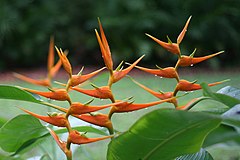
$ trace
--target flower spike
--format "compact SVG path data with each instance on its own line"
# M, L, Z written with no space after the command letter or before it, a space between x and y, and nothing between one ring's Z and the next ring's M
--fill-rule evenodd
M56 126L61 127L65 127L69 128L69 124L67 119L66 119L64 114L55 114L47 116L42 116L35 113L29 111L22 108L20 108L20 109L29 114L43 121L53 125Z
M84 144L91 143L106 139L114 137L112 136L114 135L107 136L96 138L87 138L84 134L80 134L78 131L74 130L73 130L69 133L68 142L68 143L79 144L79 145Z
M100 30L101 38L99 35L96 29L95 30L96 36L101 50L103 59L104 59L104 62L108 70L111 72L113 71L113 65L110 49L105 35L104 32L103 28L101 24L100 19L98 19L99 26Z
M176 66L183 66L181 67L187 66L191 66L195 64L199 63L206 60L218 55L224 52L225 51L222 51L209 55L201 57L185 56L184 55L180 57L179 61L177 62Z

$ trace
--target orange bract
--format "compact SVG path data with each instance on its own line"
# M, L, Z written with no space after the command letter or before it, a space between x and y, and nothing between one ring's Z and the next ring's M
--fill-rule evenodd
M60 58L59 60L54 67L54 39L52 36L50 39L49 49L48 58L48 73L47 78L38 80L32 78L16 73L14 73L14 76L17 78L29 83L42 86L51 87L51 81L54 76L55 76L62 64Z
M47 92L39 91L26 88L22 88L25 90L32 93L37 94L44 97L51 99L62 101L68 101L71 105L71 100L69 96L67 91L64 89L57 89L53 90L53 88L51 91Z
M108 70L111 72L113 71L113 64L110 50L106 37L104 33L104 31L101 24L100 19L98 19L100 31L101 37L99 35L96 29L95 31L96 35L101 51L104 62Z
M70 79L69 86L73 87L78 85L84 82L93 77L99 73L106 68L104 67L95 71L85 75L80 75L82 74L78 75L72 75L72 77Z
M151 69L143 67L138 66L134 66L137 68L148 73L153 74L160 77L169 78L176 78L177 80L179 79L178 74L175 68L174 67L170 67L155 69Z
M68 59L64 53L60 48L60 50L56 47L55 47L59 56L60 59L65 70L69 75L70 78L72 75L72 68L70 63Z
M68 129L69 125L68 121L65 117L65 115L61 114L50 116L42 116L29 111L22 108L20 108L20 109L29 114L43 121L53 125L55 126L62 127L67 127Z
M224 52L225 51L221 51L219 52L218 52L214 54L209 55L201 57L200 57L184 56L184 55L180 57L180 58L177 64L179 66L191 66L195 64L199 63L206 60L218 55Z
M114 137L112 135L108 136L101 137L97 138L87 138L84 134L80 134L78 131L74 130L72 130L69 134L68 138L68 142L70 143L77 144L82 144L91 143L106 139Z
M122 70L123 69L113 71L113 74L110 79L110 85L117 82L118 81L127 75L136 65L144 56L144 55L142 56L131 65L127 68Z
M47 128L49 131L49 132L54 139L57 143L58 145L65 154L69 159L72 157L72 153L70 149L67 148L67 143L60 140L56 133L51 129L47 127Z
M114 103L114 100L112 92L110 88L108 87L110 86L103 86L101 87L95 87L95 89L83 89L76 87L72 87L71 89L75 90L82 93L96 98L105 99L109 99L113 101Z
M180 80L177 85L175 91L175 92L178 91L192 91L202 89L201 85L199 84L195 84L196 81L192 82L190 82L186 80ZM219 81L221 82L216 82L208 84L208 86L214 86L222 83L226 81Z

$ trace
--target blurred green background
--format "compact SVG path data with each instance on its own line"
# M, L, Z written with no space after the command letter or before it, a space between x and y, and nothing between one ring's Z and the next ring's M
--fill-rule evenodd
M57 46L70 51L69 58L73 66L80 65L103 65L99 48L93 29L98 28L97 17L100 17L106 33L111 49L115 64L121 60L132 61L144 54L146 55L142 62L147 65L153 65L157 64L162 67L174 65L177 57L166 53L161 47L145 35L146 32L162 40L166 41L166 34L170 37L173 42L176 42L177 37L189 16L193 16L187 33L180 47L185 55L189 55L197 47L196 57L210 54L224 49L226 53L219 56L203 64L202 66L217 69L225 67L237 67L240 57L239 50L240 52L240 5L239 0L210 0L206 1L200 0L187 0L183 1L177 0L113 0L103 0L99 1L93 0L84 1L78 0L74 0L70 1L62 0L51 1L47 0L0 0L0 71L11 70L16 68L39 67L45 66L47 58L48 46L50 36L54 35Z

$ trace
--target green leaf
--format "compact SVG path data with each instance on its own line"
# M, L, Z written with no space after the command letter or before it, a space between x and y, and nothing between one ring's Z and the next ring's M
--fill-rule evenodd
M234 127L222 124L221 125L210 133L206 138L204 142L203 147L208 147L215 144L219 143L223 143L234 140L240 140L240 135L236 130Z
M4 151L9 152L16 152L22 145L31 140L42 136L49 132L47 130L42 124L41 124L39 120L29 115L19 115L9 121L1 127L0 132L0 146Z
M176 160L213 160L213 157L210 155L211 154L204 149L202 147L201 150L199 152L192 154L185 155L180 157L176 158Z
M217 93L228 95L228 96L233 97L240 100L240 89L230 86L227 86L217 91Z
M225 124L239 128L240 128L240 104L237 105L233 107L223 114L222 115L223 121Z
M199 151L201 147L206 136L214 129L220 125L221 119L219 116L211 114L196 112L190 112L167 109L160 109L154 111L147 114L141 118L126 132L111 141L108 148L108 160L128 159L135 160L157 159L166 160L172 159L182 155L194 153Z
M50 136L50 133L46 133L46 134L30 139L29 140L24 142L12 155L13 156L19 154L21 151L34 144L41 139L45 138L46 137ZM71 128L80 132L86 132L98 134L103 135L108 135L107 133L103 131L90 126L81 126L77 127L73 127ZM69 132L66 130L68 129L62 128L64 129L60 129L54 130L57 134L61 134Z
M7 99L18 100L31 102L35 103L39 103L42 101L39 98L39 96L31 94L30 93L23 90L15 86L1 85L0 86L0 99Z
M212 92L208 85L206 83L202 83L201 86L203 90L203 95L206 96L210 97L214 100L215 100L224 104L230 108L231 108L236 105L239 104L240 104L240 100L234 97L232 97L228 95L224 94L224 92L220 93L216 93Z

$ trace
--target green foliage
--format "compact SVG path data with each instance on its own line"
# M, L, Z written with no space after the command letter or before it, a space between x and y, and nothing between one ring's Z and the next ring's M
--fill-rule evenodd
M187 154L194 153L199 151L206 135L219 125L222 120L218 117L213 115L201 113L192 113L188 112L165 109L159 109L148 114L144 116L140 119L125 133L112 140L110 144L109 143L108 158L109 160L126 159L131 159L135 160L139 159L143 160L152 159L158 159L167 160L175 158L182 155Z
M8 152L16 152L23 145L27 143L33 143L34 139L42 136L47 133L48 133L47 129L35 118L29 115L20 115L9 121L4 125L1 127L0 134L0 144L2 149Z
M140 159L144 160L151 159L171 159L175 158L180 159L213 159L206 147L210 147L218 143L226 143L230 141L238 144L240 120L239 115L240 110L239 89L230 87L222 89L216 93L212 91L209 87L224 83L225 81L198 84L184 79L179 75L178 70L181 67L191 66L213 57L222 52L204 57L196 57L182 55L185 51L179 48L180 43L185 35L190 19L190 17L179 35L176 42L170 42L166 43L148 35L151 38L177 58L176 64L171 67L152 69L136 66L143 56L126 68L120 67L114 70L113 61L108 42L99 19L99 32L95 30L97 38L102 54L103 59L106 67L96 71L86 74L72 74L72 65L62 50L56 47L61 63L56 63L63 66L69 77L65 84L59 82L60 88L52 88L52 81L60 66L53 64L54 53L52 51L54 48L53 42L49 51L48 66L48 75L44 85L42 80L37 80L22 76L19 73L18 78L27 82L48 87L48 91L42 91L20 87L4 85L0 85L0 99L23 101L44 105L56 109L62 113L55 112L47 113L48 116L39 115L23 108L21 109L32 116L20 115L5 123L0 130L0 145L3 150L7 152L13 152L13 156L18 155L22 155L24 150L31 148L40 140L51 135L58 146L65 155L68 160L72 160L73 156L73 144L81 145L111 138L111 140L108 146L107 159L111 160L120 159ZM112 87L128 74L135 67L158 77L171 78L174 80L173 90L168 92L157 92L132 79L133 82L143 89L159 99L153 102L136 103L132 97L119 100L113 92ZM112 119L113 114L136 111L142 109L159 105L166 102L173 105L172 109L164 108L150 111L150 113L143 115L128 129L122 132L116 131ZM82 84L103 70L107 69L109 73L107 84L103 85L99 87L91 83L92 89L86 89L82 88ZM75 91L93 98L106 99L110 100L112 104L100 105L91 105L93 99L86 103L80 102L74 102L69 91ZM208 113L202 112L197 109L199 103L205 100L213 100L226 106L226 109L216 113L211 112L211 108L205 106ZM203 89L203 96L192 98L184 105L179 105L179 98L188 94L179 94L179 92L189 92ZM105 7L116 8L115 4L122 5L122 8L135 8L134 11L139 12L147 3L121 3L117 1L113 3L107 3ZM84 126L80 124L74 128L71 118L75 118L89 123L94 126ZM66 101L68 105L66 108L50 103L50 99L61 101ZM53 126L65 128L60 130L43 126L37 118ZM20 8L37 2L24 1L15 4ZM86 136L87 132L105 136L90 138ZM51 158L48 152L41 155L41 159L47 159ZM108 108L108 114L94 112ZM39 6L54 2L40 1ZM95 128L96 126L105 127L109 134L101 129ZM178 3L166 6L169 10ZM66 138L58 136L62 133L66 133ZM47 103L41 97L49 98ZM132 96L139 94L135 92ZM122 10L123 13L128 10ZM26 9L26 13L30 12ZM122 34L119 30L118 34ZM125 27L128 26L126 22Z
M191 24L191 29L187 32L188 35L181 47L185 49L184 54L189 55L195 47L198 49L196 56L206 55L214 51L221 50L225 50L227 54L223 55L212 61L210 66L215 67L220 67L223 65L236 65L239 58L239 34L238 30L240 25L239 20L240 16L238 0L231 0L231 2L213 0L206 2L199 0L188 0L183 2L176 0L165 1L143 0L135 0L131 1L125 0L83 1L74 0L70 2L62 0L57 1L39 0L22 0L18 2L10 0L4 0L0 2L0 43L1 55L0 68L5 69L11 67L42 66L46 59L45 54L48 49L48 40L50 35L54 35L57 42L56 45L64 48L68 48L75 56L70 55L73 64L81 63L82 64L96 64L100 65L98 61L99 55L94 53L98 52L98 47L94 33L97 17L100 17L108 31L106 36L111 35L110 42L114 57L118 61L136 59L139 55L146 54L145 63L157 64L161 66L172 64L175 60L161 49L155 43L150 41L143 33L147 33L155 35L162 40L166 40L167 34L174 42L182 27L186 17L193 15L194 19Z

